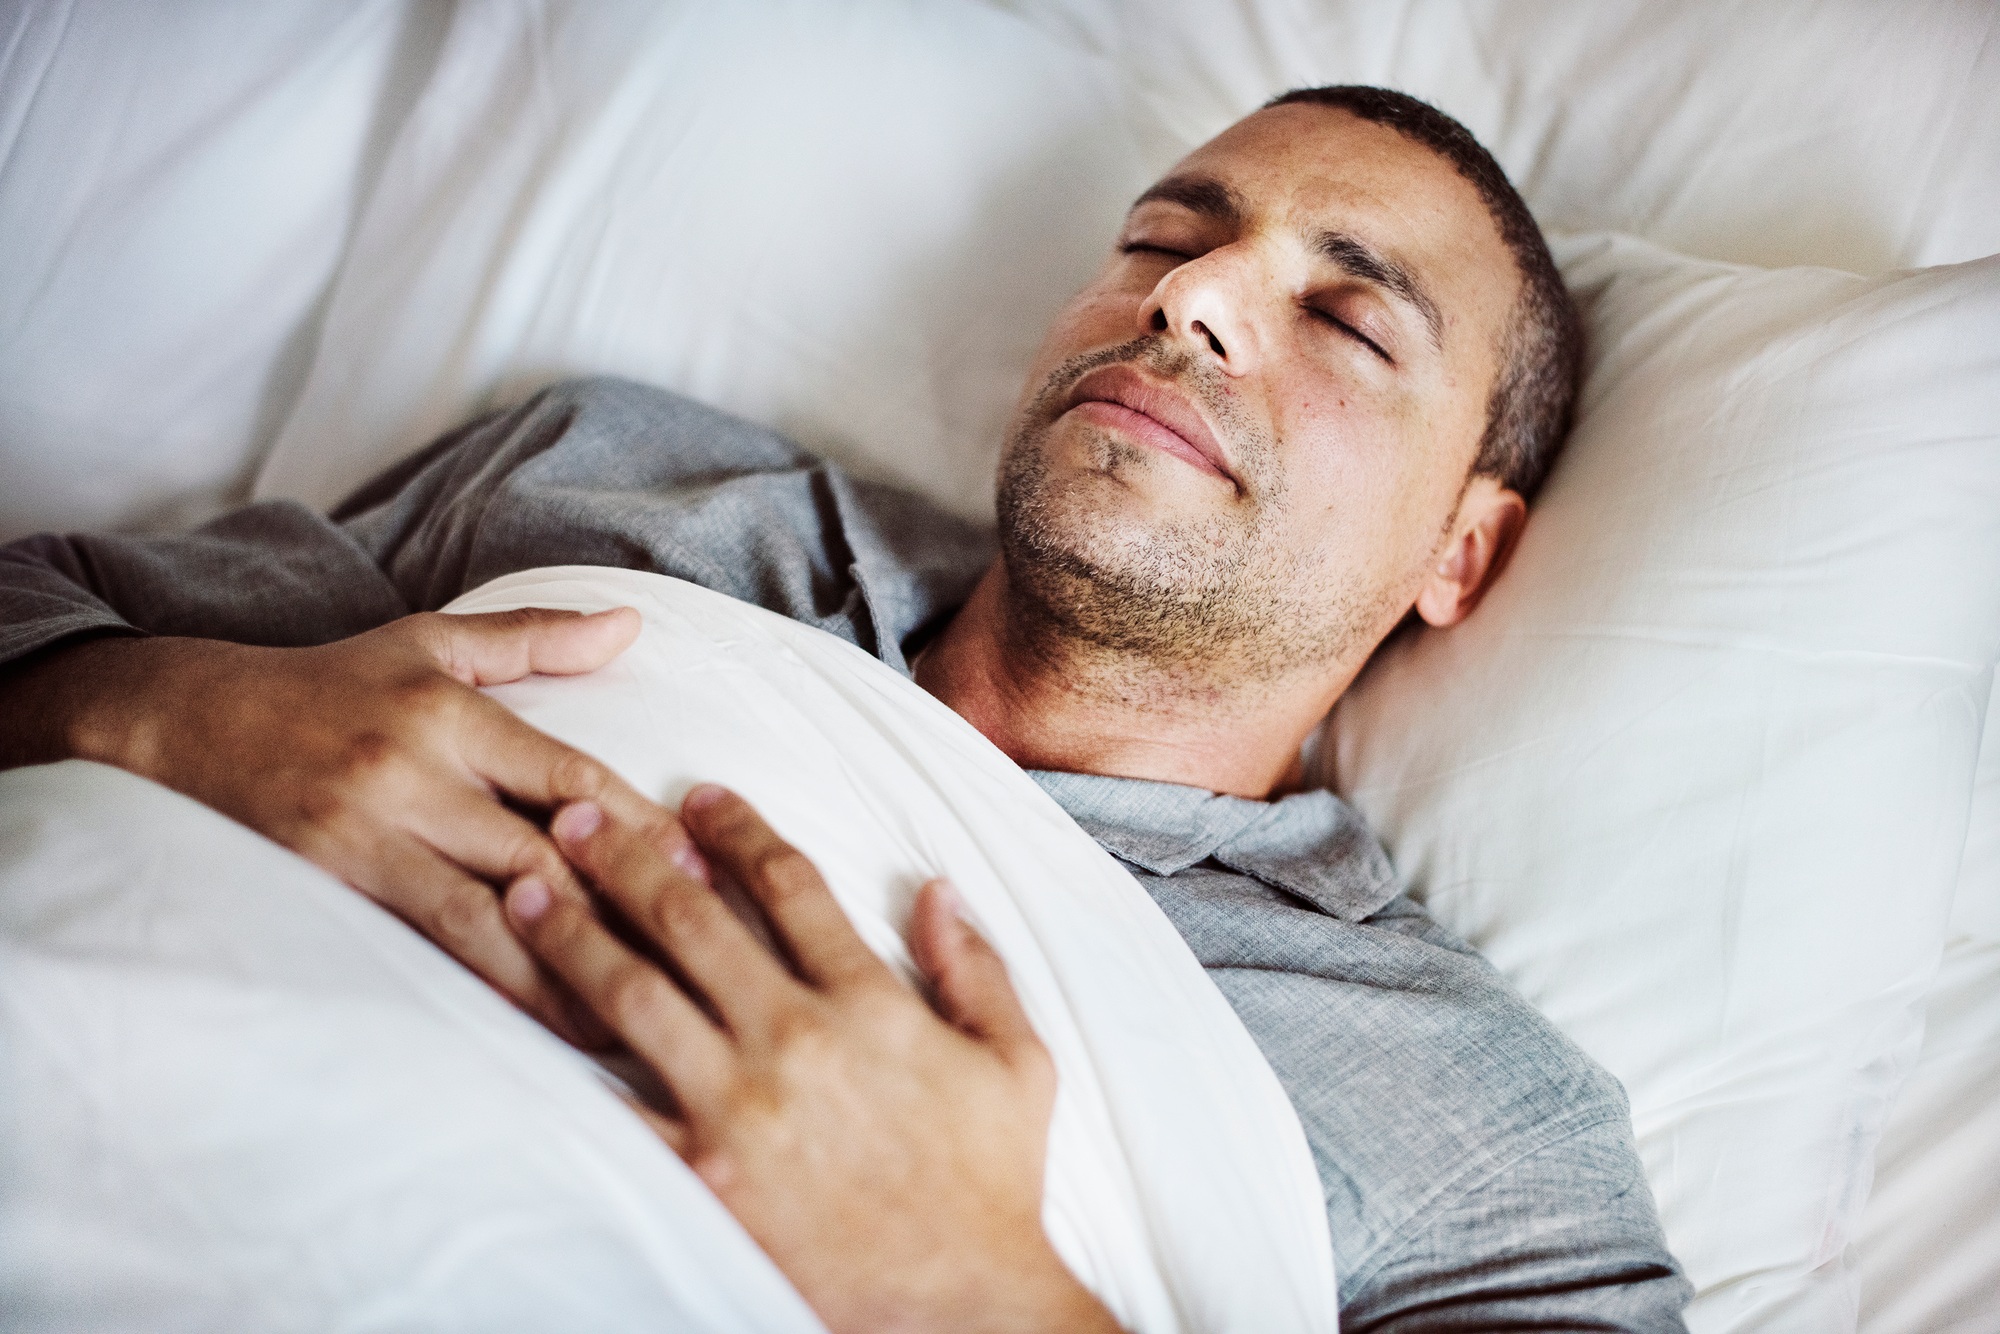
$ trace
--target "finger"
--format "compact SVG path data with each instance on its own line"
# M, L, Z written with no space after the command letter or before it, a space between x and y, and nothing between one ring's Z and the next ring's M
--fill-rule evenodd
M409 796L413 804L404 814L404 826L448 860L488 883L503 886L526 876L536 875L557 888L581 893L583 887L553 841L531 821L501 805L487 789L442 780L421 786Z
M757 902L807 981L822 986L850 985L861 982L893 982L893 974L865 944L809 859L777 835L745 799L719 786L703 784L692 790L682 804L683 822L712 862L729 870Z
M482 686L518 680L532 673L567 675L588 672L606 664L632 644L643 625L639 612L627 606L589 614L548 608L525 608L504 612L460 615L447 613L412 618L412 630L441 668L467 685Z
M594 1024L579 1023L572 1000L536 960L505 921L496 890L465 873L411 835L391 835L368 873L349 879L562 1038L583 1046L602 1046L603 1032Z
M656 806L637 824L613 820L592 803L576 803L560 809L550 827L560 850L631 923L647 936L733 1032L742 1035L763 1031L776 1007L796 997L798 985L708 883L708 867L672 814Z
M465 699L455 735L456 753L468 774L527 805L552 810L567 803L589 801L607 809L625 821L638 823L659 809L600 761L537 730L493 699L474 694Z
M561 890L580 898L587 892L552 841L533 823L498 804L487 791L440 783L426 785L419 790L420 807L412 812L406 828L446 860L490 885L503 886L532 875ZM567 1022L559 1034L590 1051L611 1046L612 1032L562 984L544 975ZM497 891L488 894L497 903Z
M506 914L535 956L548 966L661 1077L681 1108L710 1107L732 1068L734 1058L726 1039L695 1003L658 968L626 947L579 901L531 877L515 883L506 894Z
M1042 1048L1008 976L1005 964L991 947L963 918L958 893L947 881L933 880L920 891L912 914L911 943L913 957L930 982L938 1010L951 1024L997 1048L1004 1058Z

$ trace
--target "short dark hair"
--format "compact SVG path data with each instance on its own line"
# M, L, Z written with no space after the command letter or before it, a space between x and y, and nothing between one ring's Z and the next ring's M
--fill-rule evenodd
M1502 342L1499 374L1489 401L1487 425L1471 473L1492 476L1527 498L1539 488L1568 430L1583 353L1582 325L1538 224L1498 163L1460 122L1420 99L1392 90L1362 84L1295 88L1270 100L1265 108L1300 103L1333 107L1392 129L1445 158L1479 193L1516 263L1522 283Z

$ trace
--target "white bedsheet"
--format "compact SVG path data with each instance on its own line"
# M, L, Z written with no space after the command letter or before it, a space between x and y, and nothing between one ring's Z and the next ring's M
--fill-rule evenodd
M109 768L73 763L0 775L0 1270L0 1312L34 1329L813 1330L811 1313L692 1175L621 1106L587 1064L383 912L288 853L185 799ZM978 926L1000 950L1062 1077L1051 1139L1045 1223L1069 1265L1134 1329L1333 1330L1335 1282L1323 1203L1305 1140L1279 1084L1220 995L1145 893L1026 778L956 715L868 656L818 631L662 576L578 568L514 575L460 600L456 610L637 604L648 625L631 651L588 679L533 679L495 692L535 724L597 753L650 793L672 799L698 778L736 785L817 862L872 946L907 967L897 926L923 879L950 873Z

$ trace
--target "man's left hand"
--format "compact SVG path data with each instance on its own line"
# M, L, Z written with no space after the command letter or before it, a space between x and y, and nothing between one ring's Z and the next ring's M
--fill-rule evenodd
M526 941L668 1085L678 1113L642 1112L748 1230L833 1331L1114 1331L1116 1322L1064 1267L1040 1226L1043 1178L1056 1075L995 954L957 915L955 894L940 880L924 887L913 912L911 946L933 992L935 1012L866 947L810 862L776 835L743 799L716 787L691 792L677 825L664 809L653 826L628 826L586 802L564 808L552 825L560 849L627 921L668 959L681 984L606 929L580 895L528 878L511 886L506 907ZM752 896L792 967L773 957L711 887L709 864L728 871ZM683 826L708 859L687 850Z

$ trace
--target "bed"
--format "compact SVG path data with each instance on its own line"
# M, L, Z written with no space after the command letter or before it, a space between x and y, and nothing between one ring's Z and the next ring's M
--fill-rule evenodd
M1406 88L1460 117L1496 152L1546 226L1589 325L1592 353L1575 436L1496 595L1461 632L1396 640L1327 723L1310 759L1385 835L1404 883L1625 1083L1670 1240L1700 1291L1689 1321L1698 1330L2000 1331L2000 801L2000 147L2000 13L1980 3L1318 3L584 4L535 1L141 5L17 0L0 17L0 537L66 527L174 528L253 495L324 504L466 415L573 373L618 373L679 389L977 517L1006 411L1044 320L1091 269L1124 204L1180 153L1286 86L1354 80Z

